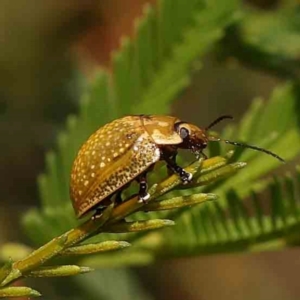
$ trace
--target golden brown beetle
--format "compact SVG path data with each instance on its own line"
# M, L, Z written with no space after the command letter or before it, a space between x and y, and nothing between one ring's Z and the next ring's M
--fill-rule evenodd
M202 129L192 124L182 121L175 117L160 115L137 115L135 116L127 116L113 121L98 129L82 146L74 162L71 175L70 190L73 206L77 216L80 217L101 204L104 204L104 200L109 199L115 194L119 202L122 190L135 179L140 183L139 193L140 201L144 201L148 199L146 175L159 160L164 160L170 170L179 175L184 185L192 180L192 175L176 164L177 149L190 149L197 157L202 154L206 158L202 151L206 148L208 141L222 141L226 143L258 150L271 155L282 161L284 160L270 151L253 146L207 136L207 130L225 118L233 118L229 116L223 116L217 119L206 128Z

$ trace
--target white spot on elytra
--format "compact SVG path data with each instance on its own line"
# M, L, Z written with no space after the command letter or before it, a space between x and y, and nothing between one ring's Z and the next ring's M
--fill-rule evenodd
M91 177L95 177L95 173L91 173Z
M105 165L105 163L103 162L100 163L100 168L103 168Z
M138 151L139 150L138 146L134 146L133 149L134 151Z
M94 169L95 167L95 165L91 165L91 169Z
M105 146L110 146L110 142L106 142Z
M89 182L87 179L84 183L84 186L86 186L90 183Z
M118 155L118 153L114 153L113 156L113 157L117 157Z

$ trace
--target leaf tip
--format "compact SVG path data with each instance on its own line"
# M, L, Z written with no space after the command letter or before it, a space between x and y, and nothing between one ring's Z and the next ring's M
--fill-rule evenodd
M125 241L119 241L118 244L120 249L130 247L131 245L131 244Z
M94 271L94 269L89 267L80 267L80 274L83 274L88 273Z
M165 226L174 226L175 224L176 223L172 220L166 219L162 220L160 221L162 221L162 225Z
M220 197L218 195L210 193L206 194L206 199L210 201L216 200Z
M40 297L43 295L41 293L36 290L32 289L31 290L28 296L31 297Z

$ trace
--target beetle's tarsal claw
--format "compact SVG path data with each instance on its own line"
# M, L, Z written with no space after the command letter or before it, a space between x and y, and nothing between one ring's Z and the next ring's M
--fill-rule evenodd
M146 194L142 196L140 194L139 198L138 203L142 203L147 204L149 199L150 199L150 195L151 194L147 193Z
M100 218L101 217L104 210L105 209L100 210L102 209L96 209L96 211L92 217L92 220L95 220Z
M184 171L184 173L182 173L180 177L181 177L182 182L184 185L188 184L192 181L193 175L190 173Z
M205 160L209 158L208 157L204 152L199 152L202 154L200 155L199 153L199 159L201 155L202 155Z

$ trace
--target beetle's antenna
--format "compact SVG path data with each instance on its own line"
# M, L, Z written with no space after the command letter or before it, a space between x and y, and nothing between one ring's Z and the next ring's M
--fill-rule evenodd
M238 142L228 141L230 140L225 140L218 138L216 138L211 136L207 138L209 139L209 141L217 142L221 142L220 141L225 143L241 147L248 148L258 151L263 152L269 155L274 157L280 161L285 163L285 160L276 154L270 151L259 147L246 144Z
M210 124L205 129L206 131L213 127L214 126L218 123L225 119L232 119L234 118L230 115L224 115L219 117Z

